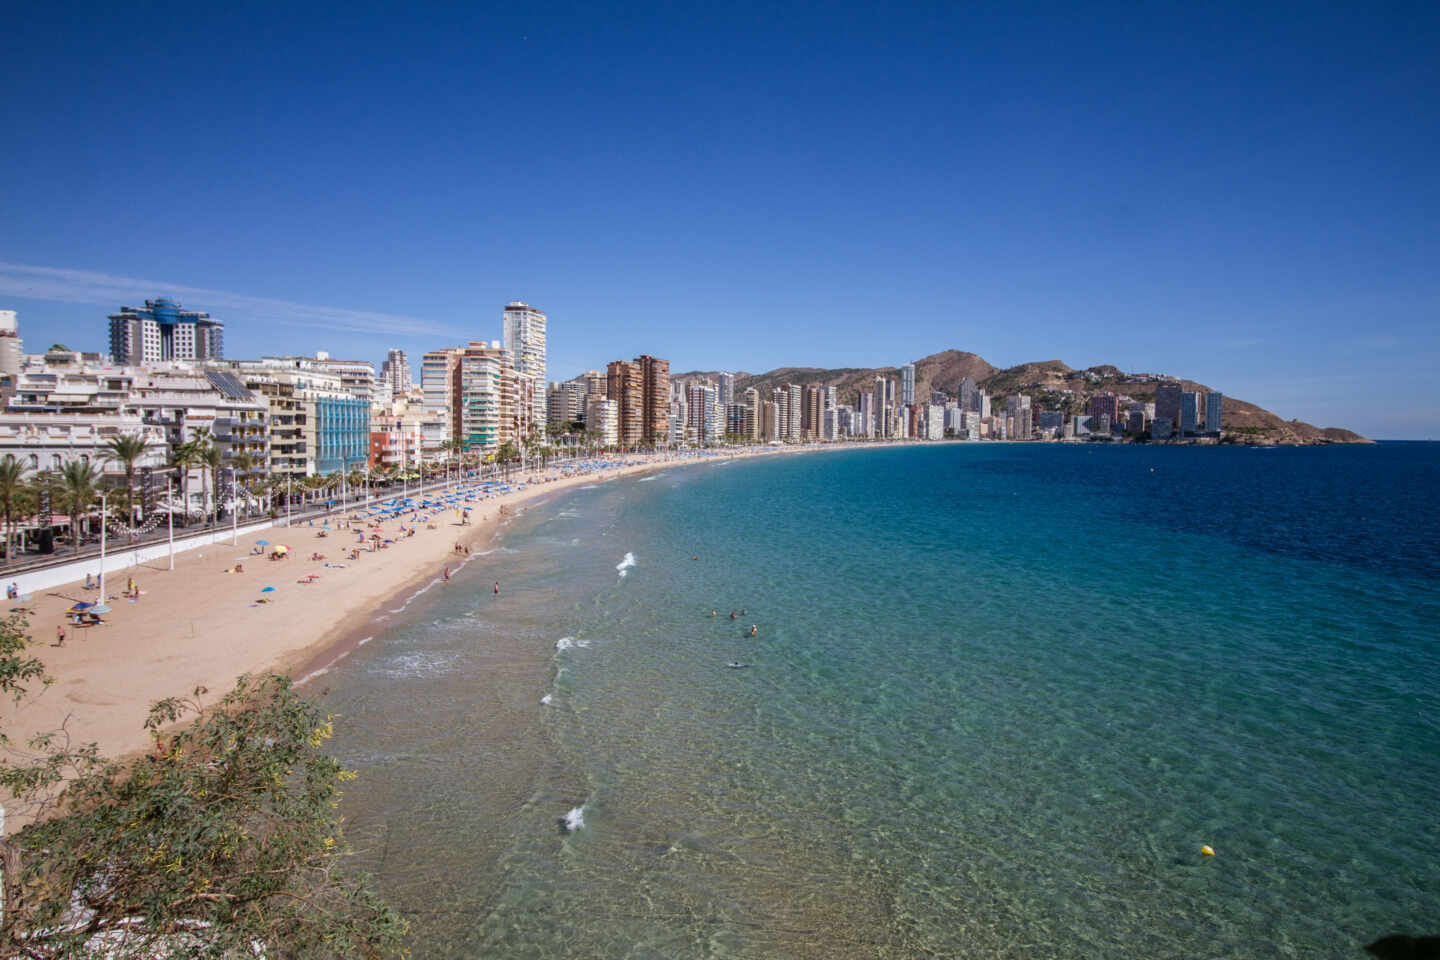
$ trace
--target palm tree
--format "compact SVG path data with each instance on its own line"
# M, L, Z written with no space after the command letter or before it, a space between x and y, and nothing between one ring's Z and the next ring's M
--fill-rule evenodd
M125 475L126 505L128 521L132 526L135 522L135 512L133 507L135 463L143 457L152 445L150 440L142 432L132 435L120 435L110 438L105 445L109 458L122 464Z
M80 517L89 507L96 495L100 474L94 465L88 461L74 460L64 466L59 479L61 493L71 519L72 545L78 552L80 534L79 525ZM101 523L106 520L102 516Z
M257 464L256 458L247 450L241 450L231 459L236 472L236 493L244 484L244 489L247 495L253 495L253 491L248 484L250 474L254 471Z
M176 445L171 458L172 465L179 471L182 489L182 503L185 517L188 521L189 511L188 486L189 472L199 461L200 451L195 441L188 441Z
M0 462L0 509L3 509L6 536L4 556L8 559L11 555L13 542L13 517L16 499L24 488L24 477L29 468L25 463L8 454Z
M219 491L218 486L219 472L223 462L223 455L219 448L207 442L199 452L199 462L208 469L205 475L209 480L209 494L214 498L209 517L212 523L218 521L219 505ZM204 502L210 503L208 496Z

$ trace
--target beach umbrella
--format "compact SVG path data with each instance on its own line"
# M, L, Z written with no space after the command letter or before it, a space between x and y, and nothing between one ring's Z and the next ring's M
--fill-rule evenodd
M285 545L278 545L273 548L275 553L284 553L288 552L290 548Z
M262 546L266 546L270 543L266 540L256 540L257 545Z
M89 612L99 615L100 614L106 614L111 612L111 608L107 605L103 604L94 605Z
M263 588L260 592L265 593L272 592L276 592L276 588L272 586L268 586Z
M88 610L94 606L94 603L80 601L77 602L71 607L69 612L82 612Z

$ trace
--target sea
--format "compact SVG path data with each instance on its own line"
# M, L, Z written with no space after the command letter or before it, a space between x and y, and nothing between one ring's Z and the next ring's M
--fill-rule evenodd
M335 750L360 775L343 800L352 860L409 919L415 958L1354 958L1384 934L1440 934L1440 445L1417 443L1291 448L949 443L696 463L576 489L529 506L447 583L385 605L365 643L307 686L338 716Z

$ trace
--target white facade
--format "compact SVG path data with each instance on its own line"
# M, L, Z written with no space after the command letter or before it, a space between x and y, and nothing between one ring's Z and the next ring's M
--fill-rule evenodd
M619 441L618 426L618 402L598 396L590 395L586 402L586 432L602 445L609 446L617 445Z
M926 439L933 440L940 440L944 438L944 431L945 427L944 420L945 411L943 407L931 404L924 409Z
M534 390L530 398L530 410L524 421L541 426L547 422L547 398L544 386L547 382L547 318L544 313L520 301L512 301L504 308L503 323L503 345L510 353L516 373L530 377L540 388Z

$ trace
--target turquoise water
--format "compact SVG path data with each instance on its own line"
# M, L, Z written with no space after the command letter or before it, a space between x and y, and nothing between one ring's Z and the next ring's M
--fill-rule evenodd
M375 639L330 672L327 704L344 714L338 748L362 778L346 800L359 859L414 921L417 957L1357 957L1359 945L1391 931L1434 932L1440 858L1440 450L1427 444L1281 450L949 444L935 447L844 451L672 469L650 479L612 482L536 506L505 529L501 548L377 624Z

